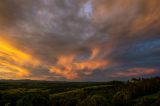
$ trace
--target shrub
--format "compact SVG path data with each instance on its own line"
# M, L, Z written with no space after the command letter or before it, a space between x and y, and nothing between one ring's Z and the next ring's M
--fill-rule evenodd
M97 95L92 95L94 96L89 96L84 100L77 105L79 106L109 106L109 105L105 97Z
M50 103L48 98L42 95L33 93L34 94L29 94L24 96L20 99L17 101L17 106L50 106Z

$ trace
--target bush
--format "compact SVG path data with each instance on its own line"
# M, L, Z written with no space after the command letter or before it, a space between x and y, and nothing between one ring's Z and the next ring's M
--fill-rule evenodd
M130 96L128 92L126 91L120 91L122 92L118 92L113 96L112 101L115 106L123 106L127 105L130 101Z
M50 103L48 98L44 96L39 94L36 94L32 93L34 94L29 94L24 96L20 99L17 101L17 106L50 106Z
M77 105L79 106L109 106L109 105L105 97L97 95L92 95L94 96L89 96L84 100Z
M156 101L154 98L144 97L141 99L139 100L141 101L137 101L139 102L135 105L138 106L152 106L152 103L153 105ZM155 106L157 106L156 104Z

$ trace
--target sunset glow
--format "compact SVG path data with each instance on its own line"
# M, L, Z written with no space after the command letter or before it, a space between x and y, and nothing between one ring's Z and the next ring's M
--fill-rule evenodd
M0 3L0 73L0 79L25 79L48 80L58 80L86 81L105 81L117 79L128 79L132 77L141 77L158 76L160 68L159 66L160 62L160 9L160 0L84 0L19 0L2 0Z

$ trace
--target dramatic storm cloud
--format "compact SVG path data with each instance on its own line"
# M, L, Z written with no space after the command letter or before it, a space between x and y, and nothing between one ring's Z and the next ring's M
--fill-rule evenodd
M160 63L160 0L2 0L0 3L0 73L0 79L25 79L48 80L63 80L86 81L104 81L116 79L125 79L135 77L155 76L159 75Z

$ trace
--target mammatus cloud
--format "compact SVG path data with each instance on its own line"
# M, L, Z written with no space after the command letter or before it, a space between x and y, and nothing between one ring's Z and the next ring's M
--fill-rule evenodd
M159 75L160 41L160 1L158 0L91 0L40 0L36 1L32 0L4 0L0 2L0 74L0 78L9 79L24 79L59 80L68 80L83 81L90 80L95 81L108 80L116 78L121 78L149 75Z

